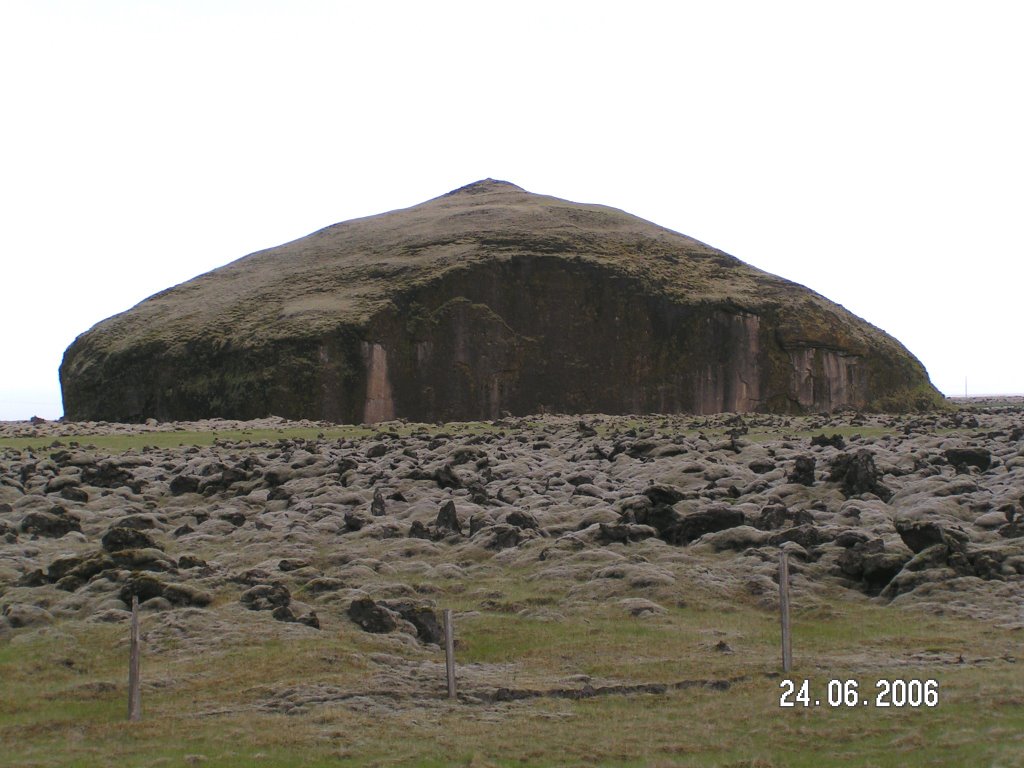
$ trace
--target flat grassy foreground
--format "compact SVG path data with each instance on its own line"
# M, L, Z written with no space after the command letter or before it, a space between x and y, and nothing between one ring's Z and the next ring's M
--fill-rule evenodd
M613 765L618 766L1024 766L1024 671L1011 654L1021 644L1019 633L864 603L852 603L833 613L796 611L794 680L810 680L811 707L781 708L776 615L753 605L718 606L698 599L644 620L626 620L606 608L563 609L563 621L540 620L512 612L464 612L457 629L459 663L465 671L491 667L511 690L546 690L573 673L627 684L667 683L665 693L611 694L577 700L548 696L510 702L447 700L441 649L409 648L408 657L437 670L436 684L408 691L379 689L369 658L381 650L381 637L360 632L352 624L328 626L314 638L285 641L249 637L220 642L197 653L186 640L143 656L143 723L125 722L128 627L65 622L0 646L0 741L6 766L239 766L407 766ZM936 680L940 697L936 707L875 707L875 684L878 679ZM265 705L314 686L378 697L376 705L361 708L353 698L309 706L284 715ZM856 680L867 705L829 707L826 688L829 680ZM554 585L506 585L503 594L515 601L545 603L559 591ZM503 586L493 582L472 595L437 596L458 611L476 607L478 595ZM143 633L166 620L162 615L144 614Z

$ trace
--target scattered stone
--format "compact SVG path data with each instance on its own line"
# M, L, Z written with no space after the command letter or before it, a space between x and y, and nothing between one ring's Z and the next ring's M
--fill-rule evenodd
M966 472L969 467L974 467L983 472L987 471L992 463L991 451L984 448L956 448L947 450L943 453L948 462L962 472Z
M505 524L499 523L485 528L473 538L473 541L481 545L485 550L500 550L512 548L517 546L529 536L525 535L533 532Z
M823 433L811 438L810 445L813 447L832 447L841 451L845 449L846 445L844 438L839 434L834 434L830 437L826 437Z
M506 523L517 528L525 529L538 530L539 526L537 519L531 513L520 510L514 510L504 517Z
M462 531L454 501L449 500L440 508L434 524L435 528L440 536L445 536L452 533L461 535Z
M78 517L59 506L53 506L48 512L38 511L29 512L21 521L20 527L21 533L51 538L60 538L71 532L81 532L81 525Z
M261 584L254 586L242 593L239 599L242 604L251 610L272 610L278 607L287 606L291 600L291 594L287 587L278 582L267 584Z
M198 492L200 481L199 477L184 475L176 475L171 481L169 485L169 489L172 495L177 496L189 493L194 493Z
M653 484L643 490L643 495L647 497L653 505L668 506L672 506L686 497L685 492L680 489L673 486L662 484Z
M712 506L705 509L686 513L680 516L676 522L669 526L662 532L662 536L667 542L675 544L687 544L706 534L739 526L744 524L744 517L741 511L729 506Z
M876 467L873 455L868 449L861 449L853 454L840 454L831 462L831 474L829 480L840 483L844 495L848 498L861 495L867 493L874 494L884 501L888 501L893 495L892 491L880 482L881 474Z
M103 535L101 542L103 549L109 552L115 552L129 549L160 548L149 534L144 531L118 525L111 528Z
M60 495L63 499L77 503L87 503L90 498L89 494L84 489L74 486L65 486L60 491Z
M417 638L424 643L439 645L443 642L444 637L443 630L438 620L435 610L429 606L408 601L384 601L380 604L387 609L397 614L403 619L414 626Z
M394 631L398 625L395 615L383 605L379 605L370 598L358 598L352 602L347 612L349 617L365 631L373 633L386 633Z
M371 514L377 518L386 514L386 504L384 496L382 492L379 488L375 488L371 505Z
M814 456L798 456L795 460L794 468L787 478L789 482L809 486L813 486L815 482L815 476L816 460Z
M597 541L602 544L622 543L626 544L641 541L658 535L657 530L650 526L622 522L611 524L599 522Z
M449 488L454 489L458 489L463 487L462 481L454 469L452 464L448 463L439 468L433 473L432 477L437 484L439 488L445 489Z
M54 616L45 609L34 605L14 603L3 606L2 615L13 629L33 627L54 623Z
M188 606L203 607L209 605L212 601L212 597L202 590L186 585L165 582L149 574L135 574L124 584L119 593L119 597L126 605L130 605L132 596L137 595L140 604L152 599L161 598L165 600L173 606Z
M964 551L967 537L962 531L957 531L944 527L933 521L927 520L913 520L898 517L894 521L894 525L902 540L912 552L919 553L928 548L938 545L957 551Z
M313 627L337 621L363 595L394 621L395 642L440 642L436 610L425 598L474 592L476 579L503 572L564 586L573 601L667 600L692 588L727 597L736 589L772 601L779 546L791 552L799 605L836 600L831 585L893 600L893 612L908 604L991 621L1019 622L1017 593L1024 580L1024 453L1009 438L1020 416L979 413L973 432L947 414L901 419L861 415L867 437L847 439L855 448L844 454L784 436L852 425L849 414L788 418L766 425L746 416L751 431L778 427L779 435L747 444L740 425L720 416L669 416L624 427L618 417L587 417L600 436L582 439L571 418L556 416L506 421L479 435L460 426L431 450L422 428L347 440L285 439L104 455L102 451L71 446L45 454L0 449L0 584L6 604L39 606L61 621L125 622L132 589L140 595L153 627L173 627L189 606L210 606L210 592L236 583L238 602L209 610L211 628L247 602L259 618ZM557 599L471 596L480 609L559 619ZM89 466L102 481L127 483L110 489L75 485ZM90 498L68 504L58 494L82 487ZM366 451L374 441L389 446L386 453L367 464ZM822 454L834 464L815 478ZM80 428L70 423L43 425L49 430ZM18 632L2 616L0 634ZM292 600L292 591L317 607Z
M802 524L785 530L770 536L767 543L772 546L779 546L786 542L796 543L805 549L809 549L824 542L830 541L831 537L826 533L812 524Z

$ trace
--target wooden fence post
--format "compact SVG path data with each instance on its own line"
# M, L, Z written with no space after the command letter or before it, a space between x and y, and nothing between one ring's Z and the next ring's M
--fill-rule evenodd
M451 609L445 609L443 614L444 622L446 665L448 696L451 699L456 699L455 656L454 658L454 625Z
M779 570L779 587L782 645L782 664L784 673L789 673L792 667L792 651L791 630L788 553L783 549L780 553Z
M129 677L128 719L132 722L137 722L141 720L141 691L140 668L139 611L137 595L132 595L131 633L130 648Z

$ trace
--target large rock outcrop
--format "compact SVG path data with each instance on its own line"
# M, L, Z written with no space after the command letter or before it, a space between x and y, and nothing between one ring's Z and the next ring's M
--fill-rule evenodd
M67 419L111 420L283 417L355 422L405 417L425 421L484 418L544 411L609 413L759 411L795 413L849 407L895 410L933 403L938 397L920 363L893 338L810 290L751 267L721 251L618 210L532 194L506 182L485 179L414 207L331 226L298 240L245 257L154 296L84 332L66 351L60 371Z

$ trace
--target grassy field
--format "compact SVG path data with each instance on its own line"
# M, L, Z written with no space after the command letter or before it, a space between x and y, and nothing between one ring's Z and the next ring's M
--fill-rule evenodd
M337 425L328 427L292 427L272 429L254 429L211 431L154 431L134 433L99 434L70 437L0 437L0 447L41 452L52 449L78 446L114 453L147 448L175 448L185 446L209 446L218 441L234 443L272 443L284 439L291 440L300 439L353 440L364 439L378 433L381 429L360 425ZM845 439L856 436L875 438L900 432L894 425L849 426L843 425L809 428L800 421L784 433L793 439L807 438L819 434L839 434ZM403 436L422 430L432 433L442 432L454 435L502 431L502 427L492 422L462 422L442 425L412 423L389 425L387 429ZM705 428L688 426L679 430L665 429L665 433L689 436L700 434L717 439L728 435L729 427L718 425ZM600 436L607 437L616 431L623 431L650 424L624 417L611 424L598 424L596 430ZM762 442L779 438L780 429L755 427L742 437L752 442ZM936 430L936 435L972 431L965 428L961 430L949 429ZM516 427L537 428L536 423Z
M603 605L566 606L559 585L507 580L479 584L472 592L438 595L439 602L462 612L457 630L462 700L446 700L442 650L409 648L407 660L438 670L437 679L382 687L371 658L381 650L380 639L338 621L313 638L225 640L197 655L187 642L144 655L143 723L125 723L127 627L67 623L0 647L0 734L6 766L198 765L217 766L471 765L924 766L1024 766L1024 675L1011 654L1020 644L1019 634L960 620L903 612L861 600L831 611L796 611L794 681L808 680L812 707L781 708L777 618L773 612L740 602L725 609L697 595L659 616L633 621ZM875 707L875 682L881 679L936 680L940 698L936 707ZM598 695L575 700L555 694L573 674L625 684L663 684L664 693ZM288 701L277 694L326 685L338 698L281 714L265 703ZM503 703L480 699L480 674L515 691L547 691L549 695ZM855 680L868 706L829 706L828 681ZM561 620L530 618L523 606L558 606ZM361 710L345 692L359 692L371 705ZM162 617L145 614L143 633L153 629Z
M242 429L214 431L192 431L184 430L85 435L70 437L0 437L0 448L29 449L40 451L54 448L78 445L114 453L151 447L158 448L175 448L183 446L209 446L218 441L230 442L273 443L279 440L314 439L340 440L362 439L378 433L381 428L358 425L334 425L327 427L289 427L269 429ZM462 422L457 424L435 425L408 423L389 425L387 429L404 436L419 430L454 434L496 431L500 428L486 422Z

